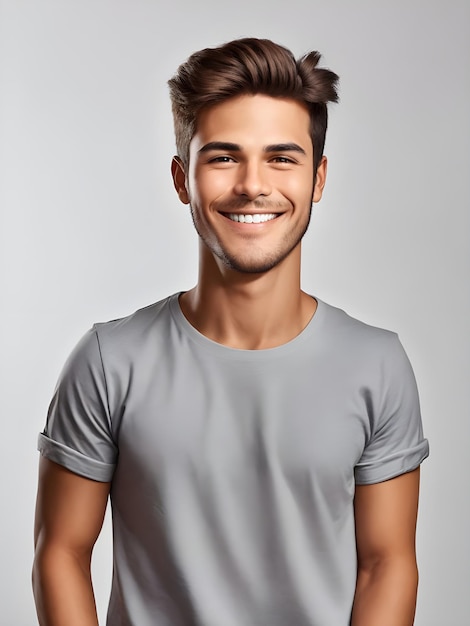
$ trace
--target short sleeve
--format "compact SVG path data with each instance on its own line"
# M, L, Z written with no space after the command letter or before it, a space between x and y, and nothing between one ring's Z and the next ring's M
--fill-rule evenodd
M356 484L371 484L384 481L417 468L429 454L429 445L423 434L418 392L415 377L409 360L396 334L390 333L389 338L379 362L379 388L373 391L376 400L371 421L372 425L371 432L362 455L355 469Z
M43 456L82 476L104 482L111 481L117 457L117 447L113 438L111 417L108 403L106 383L100 352L98 337L95 329L91 329L80 341L69 357L61 373L49 407L45 429L39 436L38 449Z

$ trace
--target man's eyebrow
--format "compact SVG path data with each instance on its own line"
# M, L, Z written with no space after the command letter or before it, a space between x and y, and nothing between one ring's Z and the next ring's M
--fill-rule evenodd
M214 142L210 142L201 147L198 151L199 154L212 151L242 152L242 147L238 144L229 142L215 141ZM295 152L306 155L305 150L299 145L292 142L287 143L271 144L264 147L263 151L267 153L290 152Z
M264 148L264 152L272 153L283 152L295 152L300 153L306 156L305 150L299 145L295 143L281 143L279 144L274 144L268 145Z
M198 153L202 153L210 151L220 151L241 152L241 147L237 144L227 142L213 141L215 142L210 142L201 147L198 151Z

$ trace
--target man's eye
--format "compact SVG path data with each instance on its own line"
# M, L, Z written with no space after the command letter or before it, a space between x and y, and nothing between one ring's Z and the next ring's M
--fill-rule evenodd
M295 162L291 159L287 157L283 156L275 156L277 157L273 157L272 161L276 163L282 163L291 164Z
M219 156L211 158L209 161L209 163L228 163L233 162L233 158L229 156L225 155L221 156Z

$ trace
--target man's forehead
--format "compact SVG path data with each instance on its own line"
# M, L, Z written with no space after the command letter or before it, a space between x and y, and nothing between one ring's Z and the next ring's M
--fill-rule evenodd
M256 94L243 94L231 97L211 105L202 108L196 116L196 121L204 122L207 118L229 116L233 112L250 112L254 115L258 112L264 115L270 114L272 115L289 113L289 117L296 118L302 118L309 117L309 109L305 103L292 98L271 96L264 94L258 93Z
M258 94L238 96L201 110L197 117L192 143L198 152L205 144L230 143L242 147L247 144L255 144L263 149L270 145L289 144L297 144L304 152L308 146L310 134L310 118L308 109L304 104L292 99L281 98Z

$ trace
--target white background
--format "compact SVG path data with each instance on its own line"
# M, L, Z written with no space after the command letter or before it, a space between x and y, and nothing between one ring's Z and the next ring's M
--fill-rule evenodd
M6 626L29 626L36 623L30 585L33 518L38 459L36 443L58 373L71 348L92 323L124 315L176 291L190 288L196 280L197 244L187 207L179 204L171 184L169 167L174 145L166 81L191 52L241 36L265 36L290 47L297 56L314 48L323 52L323 63L341 75L341 103L332 108L326 150L329 157L329 178L324 198L316 208L304 246L303 286L306 290L370 323L398 331L413 364L420 389L425 430L431 445L431 457L423 464L418 546L421 580L416 625L421 626L464 626L470 624L470 424L469 275L470 3L456 0L302 1L275 2L264 0L159 2L155 0L6 0L1 3L0 27L1 305L1 444L0 623ZM93 562L100 616L104 615L111 577L109 519Z

